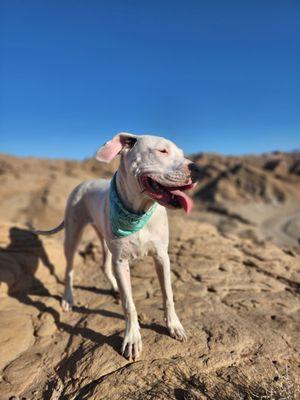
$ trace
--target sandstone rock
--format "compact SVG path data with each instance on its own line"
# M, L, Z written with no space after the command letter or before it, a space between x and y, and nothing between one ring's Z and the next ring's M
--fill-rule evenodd
M1 310L0 313L1 328L0 331L0 370L4 368L8 364L15 359L26 350L34 343L34 332L30 316L21 313L16 311L5 311Z
M215 399L262 398L272 391L275 397L298 399L300 340L299 309L300 249L279 246L265 240L259 218L271 221L278 214L283 216L293 195L297 201L298 175L289 172L295 158L281 154L271 156L283 158L287 168L264 168L269 156L238 159L205 155L198 160L203 167L203 180L195 190L196 205L192 214L187 216L180 212L170 212L170 253L175 304L179 316L188 334L188 342L181 343L171 338L166 330L160 289L152 259L148 258L136 262L131 269L134 298L139 317L144 352L140 360L131 363L120 354L124 325L122 306L113 296L101 270L102 250L91 229L85 233L75 258L74 279L75 306L71 313L63 313L60 305L65 264L61 234L45 238L33 236L23 223L30 221L40 228L48 228L58 223L63 214L66 198L70 190L82 180L103 173L108 176L113 172L109 165L105 171L91 161L82 163L47 160L4 158L5 162L0 165L1 208L0 213L0 360L2 369L0 383L1 398L52 399L169 399ZM204 201L197 201L197 191L206 186L220 202L225 212L199 211ZM288 221L278 220L274 235L280 239L283 232L297 234L299 205L294 204ZM263 204L279 195L275 188L285 191L286 201L280 206ZM230 205L224 203L224 197L236 200ZM240 211L244 202L247 216ZM209 186L217 177L219 182L214 186Z
M56 324L52 315L48 313L43 313L41 317L40 318L40 322L41 324L38 329L36 333L38 337L43 337L50 336L54 334L57 328Z

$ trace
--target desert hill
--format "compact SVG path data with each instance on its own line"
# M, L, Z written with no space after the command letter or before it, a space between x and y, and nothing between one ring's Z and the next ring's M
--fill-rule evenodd
M300 200L300 177L299 172L300 152L288 153L275 152L258 156L228 157L212 154L199 154L193 156L193 160L201 166L200 182L195 191L194 197L201 213L201 219L214 224L222 233L234 233L243 237L254 238L258 240L268 238L281 245L298 245L300 220L299 208Z
M60 223L68 193L82 180L112 175L117 165L102 165L91 159L81 162L0 156L0 371L0 399L52 399L136 399L217 399L300 399L300 351L300 253L297 239L300 235L300 197L299 153L266 155L249 157L226 157L208 154L194 156L195 161L201 165L201 179L194 192L195 208L188 218L180 211L170 213L172 279L177 311L189 336L188 342L180 343L169 337L164 326L160 291L151 257L132 265L133 292L139 316L143 341L143 353L140 360L131 363L119 354L124 326L121 306L111 293L101 271L102 250L92 230L87 229L76 255L74 283L76 306L71 313L63 313L60 306L65 265L61 234L50 237L37 237L27 229L28 222L43 229Z
M271 238L279 244L297 244L298 238L297 228L300 223L299 209L300 193L300 175L299 171L300 153L283 153L277 152L259 156L229 157L213 154L200 154L190 157L202 168L199 177L199 182L193 194L197 209L202 211L202 218L218 227L219 230L259 238ZM93 159L88 159L82 162L67 160L43 160L32 158L20 158L4 155L0 155L0 188L2 206L0 210L0 217L9 221L27 223L44 228L59 222L62 217L67 197L71 190L79 183L84 180L100 177L111 177L118 164L118 160L108 166ZM267 228L273 224L273 231Z
M299 190L300 186L299 172L300 156L298 152L287 154L278 152L259 156L229 157L215 155L201 154L193 156L193 160L202 167L205 183L201 184L199 190L195 193L196 197L203 201L213 202L218 203L224 201L230 201L235 202L244 201L248 202L252 201L268 203L283 203L295 197L299 198L300 194Z

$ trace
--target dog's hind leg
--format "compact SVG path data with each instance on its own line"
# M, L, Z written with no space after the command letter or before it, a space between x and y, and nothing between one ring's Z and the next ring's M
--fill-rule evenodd
M70 311L74 304L73 289L73 268L75 252L81 237L82 232L85 225L80 221L75 218L68 216L65 221L65 234L64 249L66 261L65 284L65 288L62 303L62 307L64 311Z
M103 252L104 254L103 271L110 284L115 295L117 295L119 291L118 292L118 287L117 282L112 270L112 256L110 252L104 239L102 239Z
M102 245L103 253L103 263L101 267L105 276L109 282L115 295L118 295L118 287L116 279L113 273L112 266L112 256L110 251L104 239L95 226L95 228L96 232L99 238Z

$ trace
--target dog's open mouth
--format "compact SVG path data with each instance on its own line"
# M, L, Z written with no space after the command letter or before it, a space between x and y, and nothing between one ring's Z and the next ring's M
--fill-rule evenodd
M184 191L188 190L194 187L196 185L193 183L187 185L179 186L167 186L163 185L151 177L143 175L145 176L141 176L140 181L142 185L144 190L149 196L162 205L169 208L174 208L176 209L183 208L187 214L190 212L193 206L193 201Z

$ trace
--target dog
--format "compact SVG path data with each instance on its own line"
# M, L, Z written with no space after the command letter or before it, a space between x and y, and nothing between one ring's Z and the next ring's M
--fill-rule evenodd
M48 231L34 231L38 234L50 235L65 229L64 249L66 262L65 289L61 307L66 311L71 310L73 303L73 265L74 255L84 227L88 224L92 224L96 231L103 246L104 256L103 270L114 292L120 295L126 323L121 352L126 358L136 360L142 352L142 343L137 313L132 295L129 264L133 260L149 254L154 258L155 266L162 293L166 325L171 336L181 341L188 340L185 331L175 311L171 284L170 263L168 254L169 232L166 208L183 209L189 214L193 204L191 198L184 192L196 185L198 167L184 156L183 151L172 142L162 137L146 135L136 135L122 132L115 136L98 150L96 157L98 161L108 163L121 154L120 165L112 180L99 179L83 182L73 190L68 199L63 222L57 227Z

